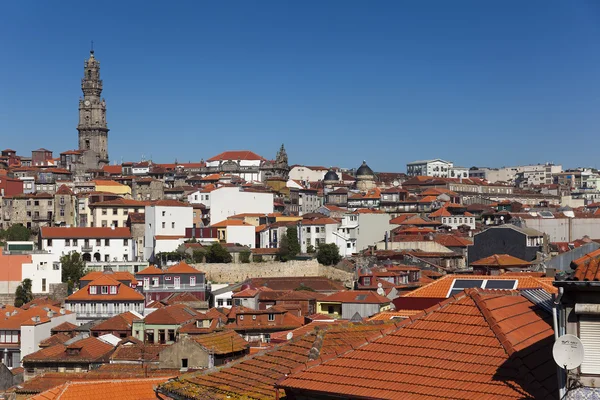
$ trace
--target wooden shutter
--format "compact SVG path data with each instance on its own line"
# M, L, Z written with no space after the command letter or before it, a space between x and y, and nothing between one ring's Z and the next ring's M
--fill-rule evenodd
M581 315L579 320L580 340L582 341L584 348L584 360L581 366L581 374L600 374L600 317L596 316Z

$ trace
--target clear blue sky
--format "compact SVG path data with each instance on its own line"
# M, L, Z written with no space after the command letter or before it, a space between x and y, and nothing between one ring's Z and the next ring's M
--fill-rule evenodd
M600 3L596 1L340 1L239 1L217 2L189 1L61 1L0 1L0 146L30 155L30 150L44 146L57 153L77 146L78 99L81 95L80 82L92 39L101 65L109 128L110 161L139 160L143 154L160 163L206 159L225 150L250 149L270 159L284 142L292 163L358 167L364 158L375 171L404 171L406 161L442 157L463 166L495 166L553 161L567 167L597 166L600 141Z

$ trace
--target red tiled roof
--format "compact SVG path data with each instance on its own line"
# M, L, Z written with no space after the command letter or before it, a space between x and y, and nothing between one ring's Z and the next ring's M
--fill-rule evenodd
M116 349L110 357L111 361L136 361L157 362L159 358L159 353L169 345L142 343L141 341L135 341L130 339L125 339L118 345Z
M56 192L56 194L61 195L73 195L73 191L67 186L63 184L59 188Z
M468 280L514 280L514 277L503 275L445 275L431 283L409 292L402 295L402 297L437 298L441 299L446 298L455 279ZM558 291L552 284L553 278L541 278L524 274L526 276L518 276L517 289L543 289L550 293L557 293Z
M34 362L75 362L82 361L86 362L98 361L106 359L115 347L95 337L90 337L75 342L67 346L63 344L57 344L37 351L28 355L23 358L23 363ZM77 354L67 352L67 349L80 349Z
M284 388L290 397L295 394L310 398L325 397L387 399L409 398L462 399L520 399L525 398L554 399L557 391L556 367L552 359L551 351L554 340L550 316L515 291L484 291L469 289L468 291L449 299L425 312L404 320L392 332L365 345L344 351L328 360L304 366L304 371L294 372L276 386Z
M352 290L350 291L341 291L330 295L318 301L325 302L357 303L364 304L389 304L391 300L374 292L365 290Z
M39 394L31 398L31 400L103 400L107 399L148 400L157 398L153 388L161 383L165 382L167 378L163 377L161 378L147 378L125 379L101 380L71 381L62 384Z
M90 272L80 279L80 281L92 281L106 275L116 280L121 281L128 281L135 285L138 283L134 276L130 273L126 271L115 271L111 272L97 271Z
M70 334L60 332L62 333L57 333L39 342L38 346L41 348L49 347L57 344L61 344L66 342L72 338Z
M153 265L149 265L149 266L141 271L137 272L136 275L151 275L164 274L164 271L160 269Z
M175 200L174 200L164 199L166 200L161 200L153 201L149 204L152 206L171 207L192 207L192 205Z
M305 277L279 277L249 278L241 284L247 284L254 287L266 286L274 290L294 290L303 287L307 287L319 292L334 292L346 289L344 285L340 282L329 279L325 277Z
M317 325L309 333L296 335L291 341L268 349L264 351L228 364L218 370L211 370L188 374L159 386L159 392L175 395L179 397L224 399L228 398L269 399L275 399L278 395L274 387L275 383L299 367L303 367L306 363L319 357L326 358L352 347L357 347L365 343L367 337L380 336L382 331L389 329L395 325L376 323L343 324L339 323L325 327Z
M579 281L596 281L600 280L600 271L599 267L600 257L600 248L579 258L571 262L571 268L575 270L575 272L573 275L573 279Z
M251 226L253 225L247 223L242 220L235 219L232 219L228 220L224 220L214 224L212 224L209 226L216 228L232 226Z
M103 275L103 276L90 282L90 283L76 292L66 298L66 301L97 301L116 300L139 301L143 301L145 296L138 292L134 289L114 279L107 275ZM90 294L88 289L92 286L117 286L117 294L111 294L101 294L98 287L96 294Z
M150 203L146 201L140 201L132 199L120 198L116 199L96 202L89 205L90 208L99 207L125 207L129 208L134 207L144 207Z
M530 266L532 263L507 254L494 254L494 255L481 259L471 263L472 266L501 267L523 267Z
M203 272L201 271L196 269L185 262L183 261L182 261L170 267L164 272L166 273L191 274L199 274Z
M5 313L12 312L8 317L4 314L0 315L0 330L19 330L24 325L35 325L51 321L48 316L49 310L58 315L60 315L61 308L48 305L44 305L44 307L38 306L32 306L25 310L19 309L14 309L9 312L10 308L6 308ZM68 313L72 313L68 311L62 311Z
M131 238L131 233L129 228L123 227L112 228L106 227L40 227L40 236L45 239L83 239L88 238L92 239L119 238Z
M439 244L448 247L465 247L473 245L473 242L464 238L455 235L449 234L439 234L434 237L434 241Z
M215 354L228 354L243 351L249 347L249 343L234 331L228 330L225 331L193 336L193 340L202 346Z
M78 326L67 321L60 324L51 329L51 332L73 332L77 327Z
M161 307L144 318L146 325L179 325L195 319L199 313L182 304L175 304L162 308Z
M130 312L124 312L126 313L119 314L100 323L92 328L91 329L92 332L117 331L131 331L132 326L134 320L140 318L134 314Z
M264 160L264 158L251 151L245 150L239 151L226 151L219 154L207 160L208 162L234 160L234 161L241 160Z

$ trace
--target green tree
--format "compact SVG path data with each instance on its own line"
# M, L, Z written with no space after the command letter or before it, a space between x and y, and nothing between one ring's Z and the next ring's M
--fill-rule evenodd
M324 243L319 245L317 251L317 258L318 262L324 265L334 265L338 263L341 259L338 246L334 243L330 243L328 244Z
M31 231L27 228L21 224L15 224L8 228L5 233L5 241L26 241L30 240L31 235Z
M291 259L290 255L289 240L286 234L281 238L280 243L280 247L279 247L277 256L280 262L285 262Z
M263 262L263 256L259 254L254 254L252 257L252 261L255 262Z
M251 255L251 251L245 250L240 253L240 261L243 263L250 263Z
M312 245L308 245L307 248L307 253L312 254L316 252L316 250L314 246Z
M193 251L192 259L194 263L200 263L204 262L205 258L205 251L196 249Z
M85 274L85 262L82 257L80 253L75 251L61 256L60 261L62 265L62 283L68 283L69 290L72 290L75 285Z
M230 253L222 246L218 243L213 243L208 249L206 253L206 263L229 263L232 261L232 257Z
M25 304L33 300L32 287L32 281L26 277L22 282L17 288L15 294L15 301L14 303L15 307L20 307Z
M290 259L293 258L300 253L301 249L300 244L298 238L298 232L297 227L293 226L287 228L286 232L286 236L288 240Z

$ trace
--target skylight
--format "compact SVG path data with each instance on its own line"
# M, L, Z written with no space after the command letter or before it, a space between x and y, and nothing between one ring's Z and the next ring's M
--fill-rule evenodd
M446 297L450 297L457 294L461 292L465 289L472 288L497 289L510 290L516 289L519 280L511 279L455 279L452 284Z

